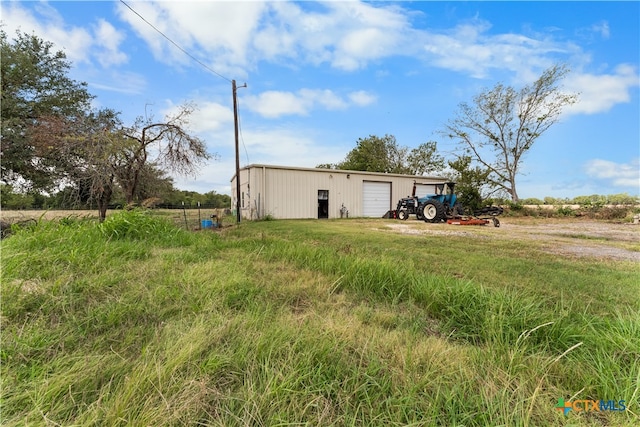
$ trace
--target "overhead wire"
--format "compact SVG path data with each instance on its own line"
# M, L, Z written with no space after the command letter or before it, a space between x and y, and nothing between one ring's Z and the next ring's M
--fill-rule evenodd
M219 73L212 69L180 46L175 42L156 27L152 24L139 13L130 6L123 0L119 1L124 5L141 19L152 28L161 35L168 41L185 54L204 68L215 75L228 81L228 82L232 82L232 80Z
M197 63L210 72L227 81L233 84L233 81L225 76L219 73L212 69L180 46L156 27L152 24L139 13L130 6L123 0L119 1L141 19L148 25L161 35L178 49ZM249 158L248 153L243 137L242 132L240 127L239 131L246 157L247 157L247 162L249 162Z

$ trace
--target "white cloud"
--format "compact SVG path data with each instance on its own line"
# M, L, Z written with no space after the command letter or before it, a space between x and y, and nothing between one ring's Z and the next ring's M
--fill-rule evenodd
M217 132L221 130L227 130L230 128L229 124L233 123L233 111L227 106L218 103L207 101L194 101L188 103L193 106L193 112L188 116L187 128L195 133L204 135ZM169 106L161 112L164 117L173 116L181 110L182 105L175 105L169 102Z
M244 76L261 61L277 62L288 67L326 64L338 69L350 72L365 68L373 62L393 56L402 56L421 59L425 64L464 73L476 78L485 79L496 73L511 72L516 84L529 83L539 76L541 71L556 63L559 57L574 62L576 70L592 60L577 44L555 38L550 32L492 33L492 24L479 18L467 21L449 29L438 30L414 27L411 20L417 12L402 8L400 4L363 3L359 1L306 3L280 2L192 2L186 8L182 2L137 2L132 5L140 14L184 48L200 53L199 58L223 74ZM629 89L638 85L637 72L622 64L612 75L577 74L571 77L570 89L582 93L581 101L566 112L591 113L605 111L620 102L629 102ZM121 18L129 23L148 44L159 60L182 64L189 63L189 59L122 4L118 4ZM289 114L307 114L314 103L299 94L273 92L260 95L264 102L259 108L263 115L273 117ZM605 39L610 35L609 23L601 21L590 28Z
M589 55L573 43L555 39L553 34L492 33L490 22L477 19L443 30L413 27L412 19L417 12L402 8L401 3L323 2L252 2L244 1L188 2L161 1L129 3L139 14L183 48L225 76L244 77L262 61L276 62L288 67L325 64L343 71L356 71L387 57L398 56L420 59L427 65L452 70L479 78L487 78L494 73L511 72L517 82L530 82L560 58L575 61L575 70L589 64ZM67 25L57 11L48 3L39 3L29 10L14 2L4 2L2 19L9 34L17 27L33 32L63 48L71 61L82 64L96 60L104 67L119 66L128 60L121 47L125 40L124 33L105 20L88 23L86 28ZM638 70L630 65L620 65L610 74L571 73L566 82L567 89L581 93L580 102L568 109L567 113L590 114L607 111L617 104L629 102L631 90L639 86ZM331 91L305 93L301 91L295 93L273 91L252 99L255 110L266 117L278 117L288 114L308 114L313 108L343 109L351 105L368 105L376 100L358 95L339 96ZM146 43L158 60L182 66L194 62L123 4L118 1L115 5L118 14ZM605 20L591 27L606 39L609 35L609 24ZM117 88L117 84L100 82L93 86Z
M424 60L439 67L469 74L473 77L483 79L488 77L492 71L502 71L507 70L516 74L514 80L528 82L538 77L540 70L547 68L555 62L549 55L562 54L568 56L577 54L578 48L570 43L562 43L554 41L550 36L543 36L535 35L529 36L511 33L495 34L490 34L491 24L481 20L475 20L457 26L450 30L438 32L431 32L427 30L420 31Z
M126 63L128 59L127 55L118 48L125 38L123 33L117 31L115 27L105 20L101 19L95 27L96 45L103 48L102 49L98 49L95 55L100 63L105 67Z
M146 78L138 73L114 70L108 73L101 73L99 77L92 78L89 83L89 87L114 92L126 94L138 94L143 93L146 88L147 84Z
M640 86L640 77L636 68L630 65L623 64L616 67L613 73L597 75L591 74L581 74L569 75L568 80L565 85L568 90L580 93L579 102L566 109L567 114L594 114L608 111L617 104L630 102L631 97L630 91Z
M352 103L358 106L365 106L373 104L377 101L377 96L366 91L356 91L347 95Z
M272 91L267 91L257 96L245 96L243 99L246 108L259 114L264 117L271 118L276 118L285 115L306 115L311 107L309 100L290 92Z
M232 109L224 105L212 102L198 102L198 107L191 116L190 126L194 131L199 133L216 132L222 129L228 129L233 122L233 113Z
M85 23L87 28L69 25L52 5L45 2L38 3L30 9L24 8L17 2L2 2L2 22L9 38L13 38L16 30L29 34L33 33L42 39L54 44L54 49L63 51L73 67L71 77L88 83L91 88L127 94L140 94L146 87L146 78L137 73L124 71L120 66L128 62L128 57L121 48L125 38L124 32L120 31L109 22L103 19ZM100 107L100 103L93 101L94 107Z
M138 35L145 40L154 56L159 61L176 64L186 64L193 60L188 57L192 55L221 74L242 74L242 70L249 65L251 56L247 50L253 38L255 29L267 3L259 2L233 2L229 1L193 2L163 1L159 2L134 2L129 5L136 13L121 3L117 3L117 11L121 19L129 24ZM159 31L181 48L179 49L159 33ZM149 24L153 25L158 31L154 30ZM187 51L189 55L185 54L181 49Z
M162 15L162 11L157 9L156 4L149 2L134 2L131 7L141 16L138 16L131 10L121 3L116 3L117 11L121 19L129 24L148 45L156 58L161 59L168 57L163 48L167 41L156 31L149 24L153 25L157 30L166 34L168 20ZM139 17L142 16L149 23L146 23Z
M357 29L348 33L338 42L336 52L332 64L337 68L349 71L353 71L367 66L369 61L392 55L394 48L398 43L398 38L392 33L385 32L383 28L365 28L361 29Z
M348 103L341 98L332 91L327 89L323 90L302 89L299 92L302 97L308 101L308 103L312 105L317 104L328 110L342 110L348 107Z
M222 73L240 68L247 70L261 60L293 62L305 62L313 64L328 63L343 70L354 70L366 66L369 61L398 53L403 45L402 31L409 29L407 17L401 8L393 6L382 7L358 2L333 2L306 4L297 4L286 2L191 2L187 8L183 2L135 2L131 7L159 30L185 50L200 53L198 59L214 66ZM157 59L167 62L187 63L188 57L165 39L124 5L117 4L119 16L131 26L147 43Z
M119 48L125 37L124 33L119 31L110 23L103 19L89 24L87 28L68 25L60 14L50 5L46 3L39 3L31 10L21 7L19 3L9 2L2 5L2 22L9 37L13 37L16 30L29 34L33 33L42 39L54 44L55 49L64 51L68 60L74 64L91 63L94 58L105 68L126 63L128 59L127 55Z
M322 58L330 63L333 67L347 71L352 71L366 67L370 62L391 56L409 52L412 48L408 34L412 30L406 11L394 5L388 6L374 6L368 3L356 2L326 2L324 13L320 18L317 14L312 22L319 25L309 25L309 21L301 21L307 25L293 27L300 41L300 48L309 57ZM320 30L324 33L324 37L318 38ZM309 31L310 26L316 31Z
M365 91L358 91L349 93L343 97L328 89L321 90L317 89L302 89L296 92L267 91L255 96L251 95L242 98L246 108L268 118L276 118L287 115L307 115L314 109L319 108L323 108L327 110L344 110L352 106L367 106L375 101L375 96Z
M603 39L609 39L610 37L610 29L609 25L607 21L604 21L599 24L594 24L591 29L596 33L600 35Z
M335 147L319 143L314 139L315 131L308 129L301 130L297 129L276 127L272 128L247 130L243 131L243 142L247 150L250 163L261 163L290 166L309 167L314 167L318 164L336 162L338 156Z
M33 33L39 37L54 44L57 50L63 50L69 60L75 63L85 62L89 60L93 39L91 35L86 29L78 27L69 27L65 26L63 19L55 9L46 3L40 3L33 12L22 7L19 3L9 2L2 2L2 22L9 38L13 38L16 30L29 34Z
M640 159L635 159L627 163L623 164L601 159L594 159L587 162L584 167L587 174L591 177L604 180L608 182L613 186L618 187L632 187L640 191Z

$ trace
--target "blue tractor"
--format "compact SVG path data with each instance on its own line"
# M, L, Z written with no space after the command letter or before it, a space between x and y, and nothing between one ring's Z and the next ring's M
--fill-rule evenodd
M399 200L396 210L396 217L405 221L412 213L416 215L417 219L423 220L427 222L439 222L464 215L464 210L454 191L455 185L453 181L434 184L435 189L435 193L426 195L422 197L416 197L416 186L414 182L412 196L405 198Z

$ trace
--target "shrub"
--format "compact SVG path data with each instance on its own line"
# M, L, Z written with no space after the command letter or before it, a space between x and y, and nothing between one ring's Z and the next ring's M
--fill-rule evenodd
M592 214L594 218L599 219L610 220L619 219L623 219L627 217L629 209L625 207L605 207L600 209L595 210Z
M556 211L559 216L575 216L576 214L574 210L571 207L567 206L560 206Z
M513 202L509 202L508 205L509 209L516 212L521 211L524 209L524 205L523 204L519 202L515 203Z
M511 201L502 201L499 203L497 203L497 199L493 199L491 205L501 206L505 207L504 208L503 216L522 216L522 211L524 207L522 204L514 203Z

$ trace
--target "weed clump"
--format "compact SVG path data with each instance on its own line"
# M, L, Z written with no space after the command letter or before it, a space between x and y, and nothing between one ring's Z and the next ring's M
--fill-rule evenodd
M143 240L152 240L169 241L175 238L183 237L185 233L170 222L164 219L153 216L147 210L141 209L133 209L118 212L106 219L99 227L100 231L105 238L110 239Z

